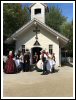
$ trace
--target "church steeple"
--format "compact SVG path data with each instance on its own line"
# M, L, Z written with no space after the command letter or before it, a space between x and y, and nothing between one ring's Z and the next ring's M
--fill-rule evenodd
M44 23L45 23L45 12L47 9L48 8L46 4L40 3L35 3L30 6L31 14L31 21L34 17L35 18L39 20Z

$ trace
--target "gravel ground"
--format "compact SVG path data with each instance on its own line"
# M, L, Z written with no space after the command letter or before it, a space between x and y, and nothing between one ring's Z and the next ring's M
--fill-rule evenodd
M55 71L57 72L51 74L51 73L47 75L41 75L42 72L38 72L34 71L30 72L24 72L20 71L22 72L15 74L5 74L4 72L3 77L3 97L73 97L73 67L70 67L66 66L64 67L59 67L55 69L59 71Z

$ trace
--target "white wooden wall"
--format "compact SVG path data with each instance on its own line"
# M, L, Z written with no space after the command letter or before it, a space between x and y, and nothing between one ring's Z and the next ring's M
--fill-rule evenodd
M56 65L59 66L60 65L59 58L59 41L55 38L57 37L52 36L51 33L49 33L46 31L42 29L40 29L40 33L38 35L38 40L40 44L40 47L47 50L49 53L49 45L53 45L53 52L55 53L56 59ZM31 27L27 32L23 32L19 37L18 35L18 38L16 42L16 52L19 50L21 50L21 45L23 45L24 43L25 47L25 48L29 49L31 53L31 48L34 47L33 45L35 42L36 41L35 38L36 35L34 31L33 33L33 29L35 28Z
M45 23L45 8L42 4L38 3L36 4L35 5L31 7L31 21L34 17L35 18L41 21L41 22ZM34 11L36 8L41 8L41 14L36 14L35 16Z

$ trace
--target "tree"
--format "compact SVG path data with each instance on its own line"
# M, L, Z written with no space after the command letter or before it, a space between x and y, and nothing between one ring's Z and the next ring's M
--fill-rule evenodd
M25 6L24 9L22 9L21 4L17 3L4 3L3 6L3 34L5 37L9 37L11 35L17 30L21 27L23 27L21 26L27 23L29 19L29 15L30 17L29 12L28 10Z
M63 22L66 21L66 17L62 15L62 13L61 9L58 8L54 6L52 6L49 8L49 12L47 13L46 14L46 24L57 31L60 32L60 24L61 26Z
M73 21L69 22L65 22L61 25L60 30L62 34L62 35L66 36L69 40L69 42L67 46L66 44L65 50L67 50L70 56L73 56Z
M62 13L61 9L58 8L54 6L53 6L49 8L49 12L47 13L46 14L46 24L55 30L59 32L70 40L70 42L63 48L61 49L67 50L69 55L69 56L73 56L73 21L69 22L67 22L67 18L66 17L62 15Z
M3 52L4 54L8 54L9 50L14 50L15 45L14 47L15 43L14 41L12 44L13 45L8 45L4 43L5 40L7 40L5 39L9 37L16 31L21 27L28 22L30 17L29 11L25 6L22 10L22 7L20 3L4 3L3 5L3 44L4 48L3 46Z

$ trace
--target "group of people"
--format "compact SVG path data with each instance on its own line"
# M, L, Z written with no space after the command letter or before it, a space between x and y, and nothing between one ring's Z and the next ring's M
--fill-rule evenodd
M23 54L22 52L18 52L14 57L12 50L11 52L10 50L8 58L4 67L4 72L8 74L12 73L16 73L22 70L23 72L27 71L25 72L30 71L30 55L28 51L27 51Z
M43 72L42 75L48 74L50 72L54 72L55 70L55 65L56 63L55 58L55 54L53 53L51 54L47 52L44 50L41 51L40 60L37 62L36 67L37 65L36 69L37 67L37 71L42 71Z
M19 52L17 54L16 53L14 57L12 50L11 52L10 50L8 58L4 67L4 72L9 74L10 73L16 73L22 70L23 72L27 71L25 72L31 71L30 60L30 52L29 51L25 51L25 53ZM53 72L55 68L54 68L56 61L55 62L55 57L54 52L52 55L44 50L41 50L40 53L41 53L40 56L40 60L38 60L38 56L36 52L35 51L35 55L33 57L34 62L33 62L35 65L37 71L42 71L43 72L42 75L44 75L48 73L49 72Z

